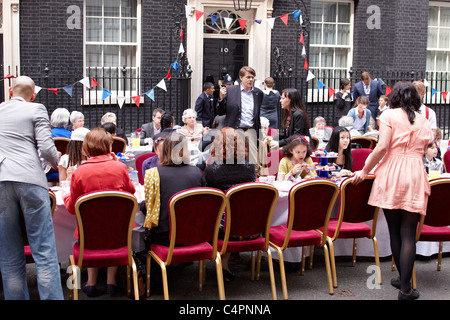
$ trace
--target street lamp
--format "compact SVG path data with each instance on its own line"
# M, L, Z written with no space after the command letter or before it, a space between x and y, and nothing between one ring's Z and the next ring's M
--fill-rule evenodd
M233 4L234 4L235 11L247 11L251 9L252 0L233 0Z

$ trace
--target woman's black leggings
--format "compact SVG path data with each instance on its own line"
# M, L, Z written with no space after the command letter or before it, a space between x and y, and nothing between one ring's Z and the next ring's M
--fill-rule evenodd
M390 242L392 254L400 276L401 290L404 293L410 292L411 287L411 280L414 264L416 252L416 244L415 237L420 214L398 209L391 210L383 209L388 226L390 237Z

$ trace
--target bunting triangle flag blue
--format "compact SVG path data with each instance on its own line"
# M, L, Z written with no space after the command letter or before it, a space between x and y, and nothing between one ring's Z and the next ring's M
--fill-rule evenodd
M436 89L432 88L432 96L434 96L438 91Z
M299 21L300 12L300 8L299 10L297 10L292 13L297 21Z
M155 101L154 93L154 89L152 89L150 90L145 93L151 100Z
M103 88L102 99L102 101L109 97L112 93L107 90Z
M69 85L62 88L72 97L73 87L72 85Z
M176 61L170 65L172 65L172 67L176 70L174 71L178 71L179 66L178 61Z
M211 20L212 26L214 26L219 17L218 15L211 15Z
M325 86L324 82L323 84L319 79L318 82L318 90L319 90Z
M259 24L261 24L262 20L258 19L259 20L252 20L255 22Z

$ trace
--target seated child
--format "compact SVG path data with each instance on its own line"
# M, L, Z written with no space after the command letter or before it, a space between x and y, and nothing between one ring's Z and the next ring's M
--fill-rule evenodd
M426 172L429 173L429 169L431 164L435 164L440 167L440 173L443 173L444 165L443 167L443 162L437 158L436 158L438 151L436 141L434 141L429 144L428 143L427 149L423 158L423 160Z
M312 149L310 143L310 138L306 136L295 135L289 139L287 144L283 148L282 153L287 156L280 160L278 173L282 173L286 174L284 180L294 180L300 177L300 178L304 179L306 177L316 177L317 175L316 171L307 168L313 166L313 162L310 156ZM278 176L278 180L280 180L280 174Z

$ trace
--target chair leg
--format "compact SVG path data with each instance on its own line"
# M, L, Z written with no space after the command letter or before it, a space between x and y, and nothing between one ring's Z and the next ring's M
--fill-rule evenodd
M439 242L439 249L438 258L437 267L437 271L440 271L441 269L442 254L443 248L443 242L441 242L443 241Z
M219 297L220 300L225 300L225 295L224 284L223 275L221 258L220 253L217 253L215 261L216 269L217 281L218 285Z
M309 269L312 270L313 266L314 249L316 247L313 245L311 246L310 247L310 252L309 263L310 261L309 265Z
M69 299L71 296L73 300L78 300L78 281L79 283L78 276L78 271L77 273L78 267L75 265L73 255L70 255L69 258L69 262L72 268L72 288L69 292Z
M324 247L324 253L326 269L327 277L329 292L330 295L334 294L333 284L331 272L330 262L330 258L327 245L326 244L322 247Z
M375 256L376 269L378 284L382 285L381 272L379 256L379 253L378 248L377 241L376 237L373 237L374 254Z
M161 261L161 264L158 260L158 264L160 264L162 275L163 285L164 296L164 300L169 300L168 286L167 271L165 264Z
M414 291L417 287L416 282L416 265L414 262L414 265L412 273L412 289L414 289Z
M260 280L260 275L261 259L262 251L260 250L257 251L256 268L256 280Z
M151 257L150 253L147 253L146 262L146 271L147 275L146 292L146 296L149 297L150 295L150 281L151 263Z
M252 251L251 254L251 279L252 281L255 280L255 258L254 251Z
M392 258L391 267L391 271L395 271L395 262L393 256Z
M353 240L353 249L352 264L353 268L356 264L356 260L357 244L357 240L355 237Z
M327 242L329 245L328 247L329 251L330 261L332 277L333 281L333 287L336 288L338 287L337 281L337 277L335 261L334 246L333 242L330 237L328 240L327 238Z
M133 281L134 291L135 300L139 300L139 290L138 283L137 268L134 259L132 259L132 264L131 268L133 277ZM127 287L128 286L131 284L127 283ZM129 270L129 267L128 268Z
M277 252L279 259L279 265L281 278L283 295L283 299L286 300L288 299L288 295L287 288L285 271L284 264L283 254L280 247L273 245L272 246Z
M198 289L201 293L203 286L204 282L203 281L203 271L204 273L203 267L205 263L205 260L200 260L199 263L199 285Z
M274 273L272 255L270 249L269 249L265 252L267 252L269 268L269 272L271 285L272 295L273 300L277 300L276 287Z
M305 269L306 252L306 248L304 245L302 248L302 257L301 266L300 275L304 275Z

